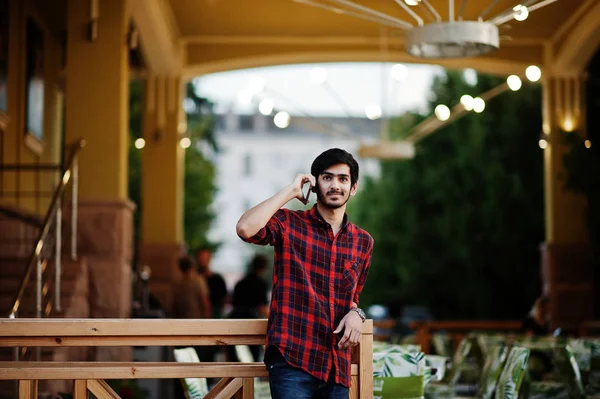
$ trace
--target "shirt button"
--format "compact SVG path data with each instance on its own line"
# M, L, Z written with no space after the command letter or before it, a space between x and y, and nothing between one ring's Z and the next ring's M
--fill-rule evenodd
M329 285L332 287L334 287L334 283L332 282L331 281Z
M331 267L335 267L335 263L333 261L331 264Z

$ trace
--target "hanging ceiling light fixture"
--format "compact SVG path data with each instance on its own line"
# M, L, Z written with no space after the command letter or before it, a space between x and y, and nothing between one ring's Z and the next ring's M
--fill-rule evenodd
M463 13L468 0L461 0L458 14L455 10L456 0L448 0L447 5L448 17L445 21L429 0L387 0L394 2L406 12L414 21L409 21L401 19L396 16L362 5L350 0L293 0L293 1L338 13L378 23L385 26L406 31L406 51L411 55L421 58L459 58L484 55L492 52L498 49L500 45L499 26L512 20L522 21L526 20L530 13L553 3L559 0L526 0L486 20L486 17L500 1L497 0L478 1L477 5L488 3L475 20L463 20ZM423 10L435 18L435 23L425 23L423 18L416 12Z

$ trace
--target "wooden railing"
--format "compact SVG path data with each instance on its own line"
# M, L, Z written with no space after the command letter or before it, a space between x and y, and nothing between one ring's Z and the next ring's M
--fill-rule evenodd
M47 347L164 346L260 345L265 343L266 320L171 320L93 319L0 319L0 346L14 348L25 347ZM37 398L38 380L74 380L74 399L86 399L88 390L100 399L119 397L104 380L109 379L159 379L182 378L209 378L222 377L221 381L212 389L207 398L234 398L254 399L254 377L268 376L264 363L226 363L122 362L97 362L93 361L79 362L0 362L0 380L19 380L19 398ZM361 344L354 349L352 357L352 384L350 398L371 398L373 394L373 368L372 359L373 337L372 320L367 320L364 325Z
M432 321L412 322L409 327L416 333L416 343L420 345L423 352L430 353L433 334L440 332L448 334L455 347L458 342L467 334L471 332L518 332L521 326L521 321L476 321L468 320L464 321L456 320L451 321ZM379 320L374 322L374 326L376 330L375 340L385 340L390 337L387 334L377 333L377 328L388 332L392 330L396 322L393 320Z
M434 333L443 331L450 336L454 349L459 341L466 335L471 332L500 332L505 333L514 332L518 332L522 323L518 321L438 321L416 322L411 323L411 328L416 330L416 337L417 343L421 345L422 350L426 353L430 353L430 347L432 339Z
M600 321L598 320L592 320L594 321L589 320L591 321L586 321L580 324L578 334L579 332L579 336L583 337L594 336L600 336Z

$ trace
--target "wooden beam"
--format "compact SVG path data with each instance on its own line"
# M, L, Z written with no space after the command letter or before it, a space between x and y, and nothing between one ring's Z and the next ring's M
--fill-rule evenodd
M98 379L159 379L182 378L254 377L266 377L268 373L263 362L247 363L239 363L235 362L221 363L216 362L204 363L143 362L18 362L8 361L0 363L0 380L38 379L43 380L63 380L70 379L81 380L93 378Z
M103 380L87 380L87 387L89 391L97 397L97 399L121 399L119 395Z
M92 346L96 347L109 346L211 346L234 345L265 345L265 335L249 336L195 336L189 335L176 337L166 336L120 336L96 337L0 337L0 347L14 347L18 346L27 347L85 347Z
M232 380L233 382L233 377L224 377L219 380L219 381L210 391L204 398L205 399L212 399L216 397Z
M178 76L181 72L183 61L183 53L180 41L181 34L169 3L167 0L130 0L131 13L136 26L139 31L141 39L141 46L145 61L148 67L152 72L162 75Z
M156 319L1 319L0 324L0 338L19 337L142 337L148 338L161 337L244 336L265 336L267 319L239 319L235 320L215 319L197 319L193 320L173 319L164 320ZM372 335L372 320L366 320L363 326L363 333Z
M19 399L38 399L38 380L19 380L19 390L18 395Z
M74 383L73 398L76 399L87 399L88 395L87 394L87 382L84 378L79 380L75 380Z
M31 362L2 361L0 365L0 380L16 380L25 379L48 380L68 380L73 379L77 380L98 379L160 379L183 378L214 378L227 377L234 378L267 377L268 373L263 362L246 363L232 362L184 363L166 362ZM351 364L351 375L358 375L359 371L357 364ZM363 339L372 339L372 335L364 335Z
M0 324L0 337L38 337L42 336L61 337L76 336L85 337L118 336L143 336L147 337L166 336L204 336L209 335L216 336L242 335L251 336L256 335L265 337L267 320L255 319L241 320L207 319L190 320L178 319L163 320L157 319L39 319L1 319Z
M191 35L182 37L182 42L186 44L227 45L294 45L329 46L374 46L379 47L381 44L381 36L350 36L310 35L312 36L292 35ZM545 39L516 37L502 42L502 46L534 46L544 44ZM404 37L390 36L386 38L390 46L398 46L403 47L406 41Z
M209 395L206 396L205 399L229 399L237 392L242 388L243 384L243 378L235 378L229 382L226 386L213 396Z

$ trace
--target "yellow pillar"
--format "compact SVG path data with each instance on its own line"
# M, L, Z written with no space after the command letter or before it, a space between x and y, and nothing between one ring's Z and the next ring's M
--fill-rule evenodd
M133 207L127 197L128 162L129 68L127 38L130 17L127 0L98 0L97 3L78 0L67 0L66 92L66 144L80 137L85 139L86 145L81 153L79 163L79 204L78 235L79 255L87 259L91 283L90 292L93 296L90 306L90 317L129 317L131 307L131 270L133 227ZM128 349L103 348L97 352L97 359L108 360L122 360L128 358ZM90 36L90 22L97 21L95 38Z
M127 36L130 19L127 0L98 0L97 17L97 36L93 41L89 36L89 25L94 13L90 8L90 1L69 0L68 5L67 77L66 100L66 142L69 143L82 136L86 141L86 148L81 155L80 164L80 190L82 197L102 200L127 199L127 173L128 123L129 108L128 101L129 72Z
M564 157L570 148L564 143L564 132L575 132L585 135L584 99L583 78L578 76L550 76L545 77L543 96L543 132L547 135L548 145L544 150L545 214L546 224L546 241L542 247L542 273L544 292L551 297L552 321L554 326L575 329L581 321L593 319L593 271L588 229L586 225L586 198L565 188L566 171L564 167Z
M185 150L180 145L181 134L185 131L184 114L182 109L183 83L181 78L150 75L146 81L143 126L143 135L146 143L143 149L142 164L142 244L140 250L140 262L150 267L152 271L151 287L153 292L165 307L169 308L171 302L170 289L172 281L178 277L177 260L182 253L183 245L183 176Z

